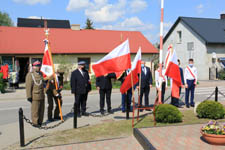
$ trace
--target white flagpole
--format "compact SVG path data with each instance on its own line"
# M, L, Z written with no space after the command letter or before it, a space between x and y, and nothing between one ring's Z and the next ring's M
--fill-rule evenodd
M160 29L160 53L159 57L160 69L159 71L160 77L162 79L162 60L163 44L163 25L164 9L164 0L161 0L161 14ZM158 93L158 100L159 104L163 103L161 101L161 93L162 95L161 91L162 93L161 88L162 84L162 80L161 80L160 81L160 85Z

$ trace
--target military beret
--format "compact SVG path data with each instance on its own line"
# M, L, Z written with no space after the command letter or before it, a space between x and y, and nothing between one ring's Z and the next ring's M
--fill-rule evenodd
M38 61L36 61L31 65L35 66L39 66L40 68L41 64L40 61L36 60Z

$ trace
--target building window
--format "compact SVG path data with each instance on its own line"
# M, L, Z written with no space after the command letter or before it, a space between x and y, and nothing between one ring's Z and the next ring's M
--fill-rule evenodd
M194 58L194 42L188 42L187 45L187 50L189 54L189 58Z
M78 58L78 62L83 61L85 62L85 66L86 70L88 70L90 73L90 58Z
M177 31L177 36L178 40L177 38L177 43L181 43L182 41L182 32L181 31Z

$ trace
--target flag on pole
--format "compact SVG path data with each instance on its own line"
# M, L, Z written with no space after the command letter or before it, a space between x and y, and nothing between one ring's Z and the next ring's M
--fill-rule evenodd
M45 47L44 54L42 62L41 71L42 72L44 76L49 76L53 75L53 64L52 64L49 52L48 40L45 40Z
M165 61L165 70L166 68L165 75L166 75L172 79L172 97L179 98L179 88L181 85L181 81L180 70L178 64L176 52L173 48L171 44L168 49Z
M124 93L132 87L132 85L131 81L133 78L133 82L134 86L139 80L138 79L138 74L142 73L141 72L141 49L140 47L132 63L131 72L128 74L123 83L121 86L120 90L122 94ZM131 74L132 72L132 76L131 78Z
M129 47L129 43L128 38L127 40L118 46L109 53L95 64L91 66L94 72L96 77L97 77L110 73L116 72L120 72L125 70L131 67L130 51Z

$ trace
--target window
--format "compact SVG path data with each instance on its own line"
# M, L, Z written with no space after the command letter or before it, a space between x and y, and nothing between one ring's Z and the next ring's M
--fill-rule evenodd
M177 43L181 43L182 41L182 32L181 31L177 31L177 36L178 40L177 38Z
M189 54L189 58L194 58L194 42L188 42L187 45L187 50Z
M86 69L90 72L90 58L78 58L78 62L83 61L87 64L85 64Z

